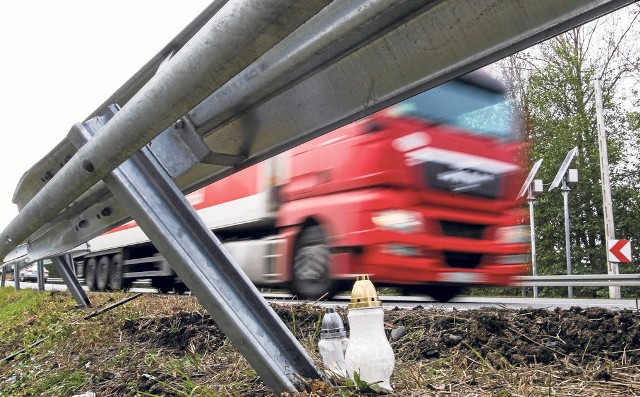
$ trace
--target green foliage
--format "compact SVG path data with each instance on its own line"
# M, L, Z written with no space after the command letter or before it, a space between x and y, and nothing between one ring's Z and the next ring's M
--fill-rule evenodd
M73 306L67 294L56 292L43 293L36 290L27 290L15 291L12 287L0 288L0 358L10 357L24 348L24 352L14 357L13 361L17 361L24 364L14 371L7 369L12 361L0 362L0 370L6 377L0 386L0 396L30 395L37 396L61 396L66 395L87 383L88 375L82 371L69 371L62 369L47 369L33 363L24 358L36 355L53 347L55 338L66 335L67 330L64 325L73 315L70 310ZM34 345L35 341L43 341L42 344Z
M0 288L0 340L9 342L0 346L0 354L3 358L14 350L27 347L37 341L65 331L61 324L69 318L68 307L64 304L66 299L64 295L57 292L43 293L33 290L16 291L11 287Z
M354 389L354 391L365 393L379 393L383 392L378 383L369 383L361 379L359 372L354 371L353 376L353 380L348 378L344 379L346 390Z
M604 229L603 199L595 104L595 79L601 80L616 237L637 240L640 235L640 225L636 216L640 199L640 173L636 162L639 147L640 118L620 93L624 87L624 76L638 73L637 65L634 71L621 54L638 53L638 45L632 40L624 41L625 36L608 31L605 47L595 48L596 33L603 33L592 27L580 27L539 45L534 52L539 56L534 60L526 59L526 55L519 54L505 66L512 69L505 73L512 81L512 95L517 101L525 119L524 136L529 142L531 163L544 158L537 178L543 179L547 189L568 152L578 146L578 152L570 167L578 169L579 181L571 186L568 198L572 270L574 274L607 274L606 241ZM566 274L564 200L559 188L550 192L546 191L537 197L535 209L536 233L536 251L539 274ZM621 264L621 272L637 272L639 260L631 264ZM526 73L516 69L524 64L532 66ZM640 102L636 99L635 108Z
M89 380L89 374L83 371L68 371L64 370L58 371L57 370L48 372L37 379L33 379L33 395L36 395L44 397L48 396L52 397L72 395L75 390L80 390L88 384Z
M155 394L142 391L136 391L139 395L151 397L161 397L165 395L170 395L180 397L216 397L218 394L193 381L187 374L178 368L174 368L173 371L179 379L178 380L172 379L171 382L164 381L155 376L148 374L143 375L152 381L157 383L164 391L162 395Z
M0 397L7 397L21 395L48 397L68 396L73 392L81 389L88 383L89 375L83 371L75 371L59 370L53 371L33 370L29 372L16 375L12 375L8 386L0 390Z

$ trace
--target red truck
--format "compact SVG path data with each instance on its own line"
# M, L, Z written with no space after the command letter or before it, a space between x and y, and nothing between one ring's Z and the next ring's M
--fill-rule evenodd
M480 72L474 72L436 87L216 182L187 196L206 224L211 228L254 283L259 286L288 288L301 298L318 299L349 287L357 274L367 274L377 286L399 286L411 293L425 293L440 301L448 301L467 286L507 285L528 269L528 225L521 225L523 203L515 198L524 178L522 166L525 150L515 131L517 120L499 82ZM150 278L153 285L162 291L185 291L185 287L135 223L130 222L88 242L90 253L75 258L80 275L93 290L127 288L135 279Z

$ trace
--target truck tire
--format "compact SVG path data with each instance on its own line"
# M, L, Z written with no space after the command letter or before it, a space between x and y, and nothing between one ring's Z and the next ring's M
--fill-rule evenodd
M439 302L444 303L449 301L462 292L463 288L462 286L452 285L436 285L428 287L428 292L430 296L434 299Z
M188 291L189 291L188 287L182 282L177 282L175 283L174 284L174 292L177 294L184 294Z
M119 291L123 289L123 257L122 253L118 253L113 256L110 263L111 269L109 279L109 285L112 291Z
M96 291L96 282L95 284L97 261L93 257L86 260L84 272L85 283L90 291Z
M151 285L155 288L161 293L164 294L168 293L173 290L173 282L174 276L157 276L152 278Z
M96 289L99 291L104 291L108 289L108 284L110 276L110 261L108 256L101 256L97 263L96 272Z
M329 299L336 293L337 281L332 280L329 271L330 251L321 227L316 225L308 227L303 230L296 246L294 257L292 273L292 289L295 295L300 299L317 300L321 298Z

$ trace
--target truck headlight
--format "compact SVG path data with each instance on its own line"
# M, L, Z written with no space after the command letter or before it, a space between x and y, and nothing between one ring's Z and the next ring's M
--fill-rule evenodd
M509 244L530 243L530 230L529 225L519 225L517 226L502 227L497 230L497 239L500 243Z
M386 244L382 246L382 251L387 254L408 257L421 257L421 249L420 247L404 244Z
M372 215L372 222L379 228L387 230L391 230L403 233L415 233L424 232L424 221L421 214L413 211L399 210L385 210L377 212Z

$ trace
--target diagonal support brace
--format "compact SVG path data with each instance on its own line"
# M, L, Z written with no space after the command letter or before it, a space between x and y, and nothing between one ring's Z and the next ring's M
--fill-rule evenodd
M221 329L248 361L264 382L275 392L293 392L303 387L300 376L307 378L320 378L319 374L308 354L246 276L213 233L204 224L154 155L145 147L109 174L104 181L114 196L131 215L158 250L169 262L176 273L203 305ZM93 118L84 123L77 123L69 133L70 140L78 147L89 141L92 134L98 131L105 118Z
M80 307L91 307L91 303L87 295L79 281L74 271L72 270L71 265L64 256L51 257L52 262L60 276L63 280L68 289Z

